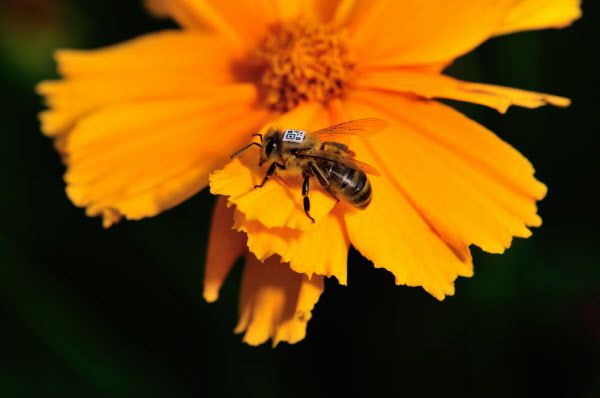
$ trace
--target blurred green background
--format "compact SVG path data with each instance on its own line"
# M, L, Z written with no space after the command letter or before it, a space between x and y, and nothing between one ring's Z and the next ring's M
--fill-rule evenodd
M598 172L598 98L600 66L593 38L600 35L599 2L584 3L584 18L567 30L526 33L494 39L453 65L448 73L463 78L565 95L575 101L570 109L510 110L506 116L479 107L458 105L522 151L536 166L539 178L549 185L549 195L539 206L545 223L529 240L516 240L506 255L488 255L475 250L475 277L457 280L457 294L440 303L420 289L394 286L391 274L373 267L352 251L348 289L329 281L308 328L308 339L295 346L249 348L234 334L240 267L226 282L220 302L209 305L201 299L203 263L212 198L205 192L159 217L138 222L123 222L107 231L67 201L62 180L63 167L49 140L40 134L36 115L43 105L32 89L38 81L56 76L51 54L58 47L92 48L114 43L171 25L148 17L138 1L0 0L0 12L0 384L0 397L183 397L226 395L322 397L352 391L375 395L465 397L600 397L600 265L597 194Z

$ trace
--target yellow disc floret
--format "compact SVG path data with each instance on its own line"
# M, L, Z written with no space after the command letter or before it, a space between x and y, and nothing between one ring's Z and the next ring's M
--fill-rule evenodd
M272 110L287 111L304 101L317 101L326 104L330 99L342 97L354 67L343 33L330 25L300 19L286 24L280 24L273 28L252 56L261 65L262 73L259 78L259 84L262 90L264 104Z

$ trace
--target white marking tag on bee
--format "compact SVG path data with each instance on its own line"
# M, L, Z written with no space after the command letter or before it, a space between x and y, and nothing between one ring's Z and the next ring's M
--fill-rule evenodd
M286 142L290 142L299 143L303 142L305 138L305 131L297 130L291 130L289 129L284 132L282 141Z

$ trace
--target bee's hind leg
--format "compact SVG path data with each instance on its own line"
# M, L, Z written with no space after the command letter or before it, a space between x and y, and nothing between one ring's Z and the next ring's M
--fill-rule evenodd
M282 169L285 169L285 165L275 162L273 162L269 167L260 185L255 185L254 188L260 188L264 186L264 185L269 179L273 174L275 171L276 167L278 167Z
M313 162L311 162L310 165L312 173L316 176L317 179L321 186L323 186L330 195L338 202L340 201L331 188L329 182L326 177L323 171Z
M308 173L304 173L303 176L302 192L303 198L303 203L304 211L306 215L312 222L312 223L316 223L315 222L314 218L310 215L310 200L308 196L309 192L309 182L310 176Z

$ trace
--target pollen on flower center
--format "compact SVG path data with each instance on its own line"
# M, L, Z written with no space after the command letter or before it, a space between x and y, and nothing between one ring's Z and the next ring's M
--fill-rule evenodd
M343 33L329 25L303 19L275 26L252 55L254 61L260 62L261 70L259 81L265 105L272 110L285 111L292 109L301 102L311 100L325 103L334 98L341 97L350 78L354 67Z

